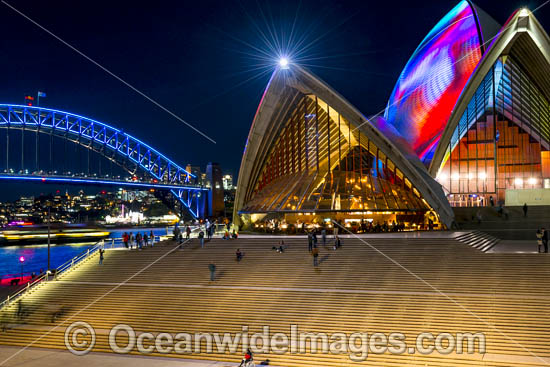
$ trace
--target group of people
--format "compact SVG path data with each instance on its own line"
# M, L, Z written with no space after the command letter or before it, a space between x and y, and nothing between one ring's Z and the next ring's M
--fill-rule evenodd
M406 230L406 226L404 222L392 220L374 222L361 219L357 219L357 221L353 221L346 225L349 232L356 233L372 233L395 232L401 232ZM276 234L297 234L301 233L306 234L312 230L312 226L304 222L286 224L283 226L278 225L277 220L273 223L266 221L267 222L256 223L255 228L256 231ZM329 233L334 232L336 235L336 227L343 227L344 225L339 219L333 226L324 224L326 223L316 224L317 228L324 228ZM423 228L432 230L437 227L433 220L422 223ZM419 223L424 218L418 218Z
M307 233L308 239L308 250L311 254L313 258L313 264L316 268L319 264L318 257L319 259L319 253L317 233L314 231ZM338 233L337 228L335 228L334 235L334 239L333 250L338 250L341 246L341 240L337 233ZM326 229L323 228L321 231L321 238L323 246L327 246L327 236Z
M373 222L368 222L362 221L359 225L352 223L350 230L354 233L371 233L394 232L401 232L405 230L405 226L404 223L398 223L394 220L390 223L387 221L385 221L381 224L377 221L375 225ZM428 228L433 227L433 222L430 224L428 224Z
M184 239L184 235L180 229L180 228L177 224L174 229L173 234L174 240L178 241L178 243L182 243ZM185 239L188 240L190 239L191 232L192 232L190 227L188 224L185 229Z
M312 251L313 249L317 247L318 243L317 233L314 231L312 231L307 233L308 239L308 251ZM341 247L341 241L338 235L337 227L336 229L335 227L334 234L334 242L333 249L335 250ZM321 231L321 239L323 246L327 246L327 239L328 241L326 229L323 228Z
M205 240L210 241L213 237L216 231L217 221L212 222L207 219L203 225L198 224L198 230L197 237L199 240L202 249L205 243ZM184 233L177 224L173 231L174 236L174 240L178 241L179 244L183 244L185 233L185 240L190 240L192 231L190 225L185 226ZM234 228L230 234L230 224L224 225L224 230L222 238L223 240L236 239L238 238L238 234Z
M138 232L134 235L133 233L124 233L122 237L123 242L125 247L131 249L137 248L136 249L140 250L149 246L154 247L154 240L155 236L152 230L148 234L145 232L142 234Z
M228 229L226 229L222 238L223 240L238 239L238 232L237 234L234 228L231 233L232 234L230 234Z

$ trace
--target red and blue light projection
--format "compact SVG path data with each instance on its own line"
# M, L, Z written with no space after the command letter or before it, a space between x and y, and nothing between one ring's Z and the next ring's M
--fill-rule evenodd
M385 117L401 134L424 163L428 164L431 160L446 124L456 103L468 80L482 56L482 38L478 29L477 14L467 1L462 1L443 18L430 32L416 50L402 72L390 98L386 110Z

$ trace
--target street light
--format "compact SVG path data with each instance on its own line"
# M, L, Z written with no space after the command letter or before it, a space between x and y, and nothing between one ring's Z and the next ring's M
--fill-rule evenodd
M24 256L20 256L19 261L21 265L21 281L23 281L23 267L25 259Z
M47 227L48 231L47 232L47 246L48 250L47 263L47 274L49 274L50 270L50 266L51 260L50 262L51 257L50 253L51 245L51 203L49 200L46 204L48 208L48 216Z

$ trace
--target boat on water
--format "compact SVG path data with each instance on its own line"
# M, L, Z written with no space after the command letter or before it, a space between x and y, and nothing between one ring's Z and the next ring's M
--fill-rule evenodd
M94 242L108 237L111 233L103 228L95 227L89 227L82 225L64 225L52 224L50 228L50 243L55 244L78 242ZM0 229L0 246L17 245L28 245L45 244L48 240L48 227L45 225L25 225L21 226L10 226Z

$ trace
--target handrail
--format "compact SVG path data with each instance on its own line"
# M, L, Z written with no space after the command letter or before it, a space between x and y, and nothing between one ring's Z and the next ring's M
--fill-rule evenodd
M9 306L10 302L20 297L22 294L38 285L38 284L49 274L45 273L38 277L32 282L27 283L27 285L18 291L11 295L8 295L6 299L1 302L0 303L0 310L5 307L3 306Z
M63 272L69 270L76 264L87 258L94 253L103 246L103 239L89 249L81 254L74 257L66 262L55 269L54 275L54 279L57 279L58 275ZM32 282L27 283L27 285L14 293L13 295L8 295L6 299L0 302L0 310L6 306L9 306L11 302L20 297L25 293L30 290L41 284L43 280L48 281L51 274L50 270L45 272L45 273L41 275Z

